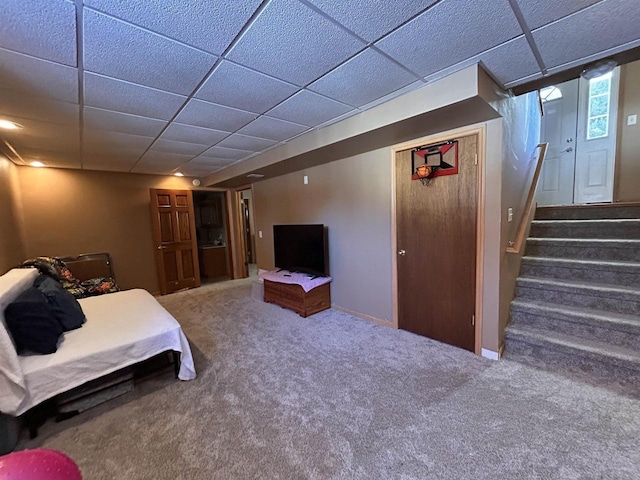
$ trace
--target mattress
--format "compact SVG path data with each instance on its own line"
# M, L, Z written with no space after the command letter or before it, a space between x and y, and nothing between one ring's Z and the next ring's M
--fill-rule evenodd
M78 300L88 320L81 328L65 333L59 344L58 351L50 355L32 355L19 357L28 393L16 416L49 398L107 374L150 358L165 351L172 350L181 352L180 380L190 380L196 377L191 350L179 323L145 290L135 289Z

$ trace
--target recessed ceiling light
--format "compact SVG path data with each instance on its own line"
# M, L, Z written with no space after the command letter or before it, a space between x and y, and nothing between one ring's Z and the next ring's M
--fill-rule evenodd
M184 174L180 172L177 172L173 174L178 177L183 177L184 175Z
M39 161L34 161L29 163L33 167L45 167L45 164Z
M17 123L4 119L0 119L0 128L10 130L21 129L24 127L23 126Z

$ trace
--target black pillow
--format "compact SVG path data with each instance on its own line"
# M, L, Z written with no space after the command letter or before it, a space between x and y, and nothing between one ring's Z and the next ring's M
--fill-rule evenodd
M81 327L86 320L86 318L79 303L71 293L64 289L60 283L51 277L45 275L41 275L34 281L34 287L44 294L46 298L53 310L55 316L62 326L65 331L76 329Z
M49 354L56 352L58 339L63 332L62 326L56 318L52 308L43 294L36 287L30 287L17 297L5 310L5 318L7 326L16 343L18 354L28 350L36 353Z

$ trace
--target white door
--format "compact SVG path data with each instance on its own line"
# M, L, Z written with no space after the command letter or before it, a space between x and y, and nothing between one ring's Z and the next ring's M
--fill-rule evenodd
M617 121L619 76L619 67L612 72L591 80L580 79L580 96L578 112L578 132L576 148L575 203L613 202L613 190Z
M568 82L541 90L540 94L542 99L544 112L541 125L541 138L543 143L548 141L549 145L542 169L537 192L537 200L539 205L561 205L572 204L574 200L574 174L576 149L575 143L578 113L578 95L579 81L575 79Z

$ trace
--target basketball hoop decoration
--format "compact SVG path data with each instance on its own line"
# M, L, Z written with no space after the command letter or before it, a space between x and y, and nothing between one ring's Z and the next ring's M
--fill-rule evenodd
M428 186L433 178L435 171L433 167L426 164L419 165L415 170L415 174L423 185Z
M423 185L428 186L434 177L457 174L458 172L458 140L452 140L447 142L415 148L412 152L412 180L420 180Z

